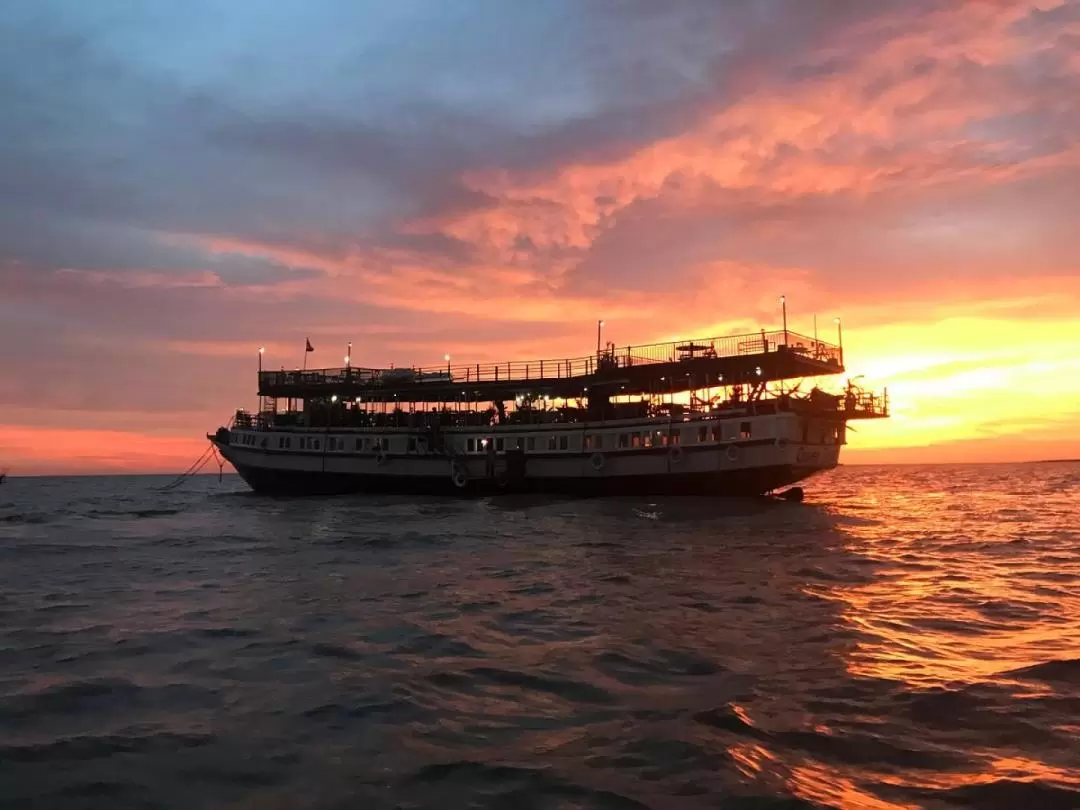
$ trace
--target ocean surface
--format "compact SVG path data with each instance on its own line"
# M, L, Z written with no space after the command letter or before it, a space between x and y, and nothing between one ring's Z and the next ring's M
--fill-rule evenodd
M236 477L200 477L171 492L157 491L169 477L11 479L0 488L0 805L4 808L260 808L504 808L510 810L681 808L1080 808L1080 463L1006 466L844 467L807 483L805 504L748 500L654 499L456 501L376 497L272 499L251 495Z

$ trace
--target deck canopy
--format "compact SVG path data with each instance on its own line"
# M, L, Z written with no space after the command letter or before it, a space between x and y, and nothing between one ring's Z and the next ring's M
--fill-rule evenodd
M466 365L445 365L421 368L344 368L286 371L263 371L259 373L259 396L310 400L331 398L381 402L451 402L465 396L474 401L512 400L520 394L566 399L588 397L590 393L606 395L633 395L667 393L725 385L749 385L795 378L834 375L844 372L842 347L789 331L760 332L751 334L688 340L641 346L609 347L587 357Z

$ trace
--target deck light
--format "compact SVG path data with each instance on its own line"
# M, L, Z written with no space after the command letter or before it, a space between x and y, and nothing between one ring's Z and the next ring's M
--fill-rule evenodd
M337 395L336 394L331 396L331 401L332 403L336 403L338 399Z

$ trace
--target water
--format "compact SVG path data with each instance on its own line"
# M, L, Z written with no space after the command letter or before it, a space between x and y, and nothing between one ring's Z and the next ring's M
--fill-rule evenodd
M809 483L807 504L685 499L463 501L356 498L272 500L249 495L236 478L203 478L164 495L156 478L13 479L0 488L0 797L4 808L546 808L1075 808L1080 807L1080 463L1008 466L843 468Z

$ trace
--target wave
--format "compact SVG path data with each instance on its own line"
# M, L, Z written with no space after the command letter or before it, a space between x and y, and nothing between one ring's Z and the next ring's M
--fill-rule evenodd
M85 514L92 519L125 518L126 517L138 519L157 517L164 517L178 514L184 510L178 508L145 508L141 509L120 510L116 509L92 509Z
M473 667L460 672L440 672L427 677L435 685L459 689L487 685L516 687L525 690L547 693L574 703L609 705L616 703L615 697L605 689L582 681L560 678L546 674L536 674L494 667Z
M1053 683L1080 684L1080 659L1056 659L1049 661L1023 668L1010 671L1004 674Z
M1036 781L1026 782L1004 779L991 782L937 791L919 791L926 797L960 806L984 808L988 810L1013 810L1017 808L1037 808L1041 810L1076 810L1080 805L1080 791Z
M44 524L50 522L54 517L44 513L34 512L28 513L17 513L6 515L0 515L0 523L18 525L31 525Z
M66 762L82 760L101 759L124 753L131 754L205 746L213 742L215 738L212 734L182 734L166 732L157 732L143 735L131 734L83 735L52 740L48 742L0 745L0 762L32 763L47 762Z
M126 679L102 678L54 685L39 690L9 694L0 699L0 720L12 723L21 723L38 720L48 715L69 718L80 714L101 713L118 710L127 711L138 705L154 704L168 707L213 706L217 701L213 692L190 684L174 683L151 687L144 687Z
M547 769L522 767L463 760L425 766L405 776L401 781L402 785L411 787L426 786L444 789L450 786L471 788L489 798L493 792L499 794L499 806L515 807L540 806L542 798L564 798L606 810L650 810L649 805L611 791L594 789L559 777Z

